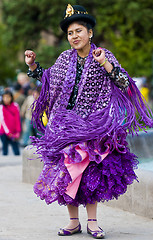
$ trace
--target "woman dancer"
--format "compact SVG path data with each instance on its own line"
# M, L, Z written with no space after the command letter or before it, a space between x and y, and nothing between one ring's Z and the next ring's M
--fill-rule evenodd
M44 199L48 205L57 200L60 205L66 205L68 209L70 220L69 224L57 233L61 236L70 235L81 232L81 226L79 221L78 206L82 204L86 206L88 218L87 232L95 238L104 238L105 234L103 230L97 225L97 202L114 199L125 193L127 189L127 185L132 184L137 177L133 169L137 167L137 157L129 150L126 140L127 133L132 133L137 132L139 128L152 127L153 125L152 115L142 100L141 95L134 82L120 65L115 57L109 50L96 47L91 41L93 34L93 29L96 23L95 18L87 13L83 6L77 5L71 6L69 3L64 14L64 18L60 24L62 30L66 33L71 49L63 52L59 57L53 66L46 70L42 69L37 61L35 64L36 54L32 51L26 49L25 56L25 61L29 68L28 75L36 78L42 80L42 89L39 97L34 106L33 118L37 124L38 130L44 134L41 139L33 138L33 144L37 146L37 152L41 157L44 163L44 167L37 182L34 184L34 192L42 199ZM46 129L43 125L42 116L45 111L49 120ZM136 118L139 113L139 119Z

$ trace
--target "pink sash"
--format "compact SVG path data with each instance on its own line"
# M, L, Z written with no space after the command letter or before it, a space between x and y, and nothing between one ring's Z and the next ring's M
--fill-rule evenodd
M70 197L74 199L78 190L82 176L83 173L86 168L89 164L90 163L89 156L88 152L87 152L83 150L77 145L75 149L81 155L82 159L82 161L78 163L72 163L69 161L69 157L68 154L64 153L65 158L64 163L72 179L72 182L70 182L67 188L65 193L70 196ZM109 148L102 156L101 154L102 160L109 154ZM94 151L97 152L97 150Z

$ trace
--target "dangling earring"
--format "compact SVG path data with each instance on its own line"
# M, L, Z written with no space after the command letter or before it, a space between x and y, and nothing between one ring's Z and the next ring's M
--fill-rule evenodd
M89 37L89 42L91 45L92 41L92 37L93 36Z

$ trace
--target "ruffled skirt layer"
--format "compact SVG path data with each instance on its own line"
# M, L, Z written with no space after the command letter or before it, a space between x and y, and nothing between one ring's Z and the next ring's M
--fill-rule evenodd
M89 162L86 167L81 176L81 178L76 194L74 198L70 196L66 193L69 185L72 183L72 177L69 172L65 164L65 156L66 155L62 154L60 159L55 163L53 162L44 164L44 167L40 175L38 180L34 186L34 191L41 199L46 201L47 204L51 204L52 202L57 201L61 205L66 205L70 204L75 206L84 205L84 207L87 203L94 204L92 203L103 201L101 202L108 201L114 199L118 199L118 197L126 192L128 185L132 184L134 180L138 180L134 170L137 166L138 162L137 157L128 150L126 153L120 153L115 150L109 154L99 163L89 160L91 157L86 156ZM88 154L87 151L84 153Z

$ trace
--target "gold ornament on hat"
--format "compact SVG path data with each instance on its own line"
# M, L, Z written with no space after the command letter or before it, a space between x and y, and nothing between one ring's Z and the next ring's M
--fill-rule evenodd
M74 10L72 6L69 4L68 5L66 10L66 14L64 18L66 18L72 16L74 14Z
M75 14L88 14L87 10L86 12L82 11L74 10L74 9L69 3L66 10L66 14L64 18L64 19L68 17L70 17Z

